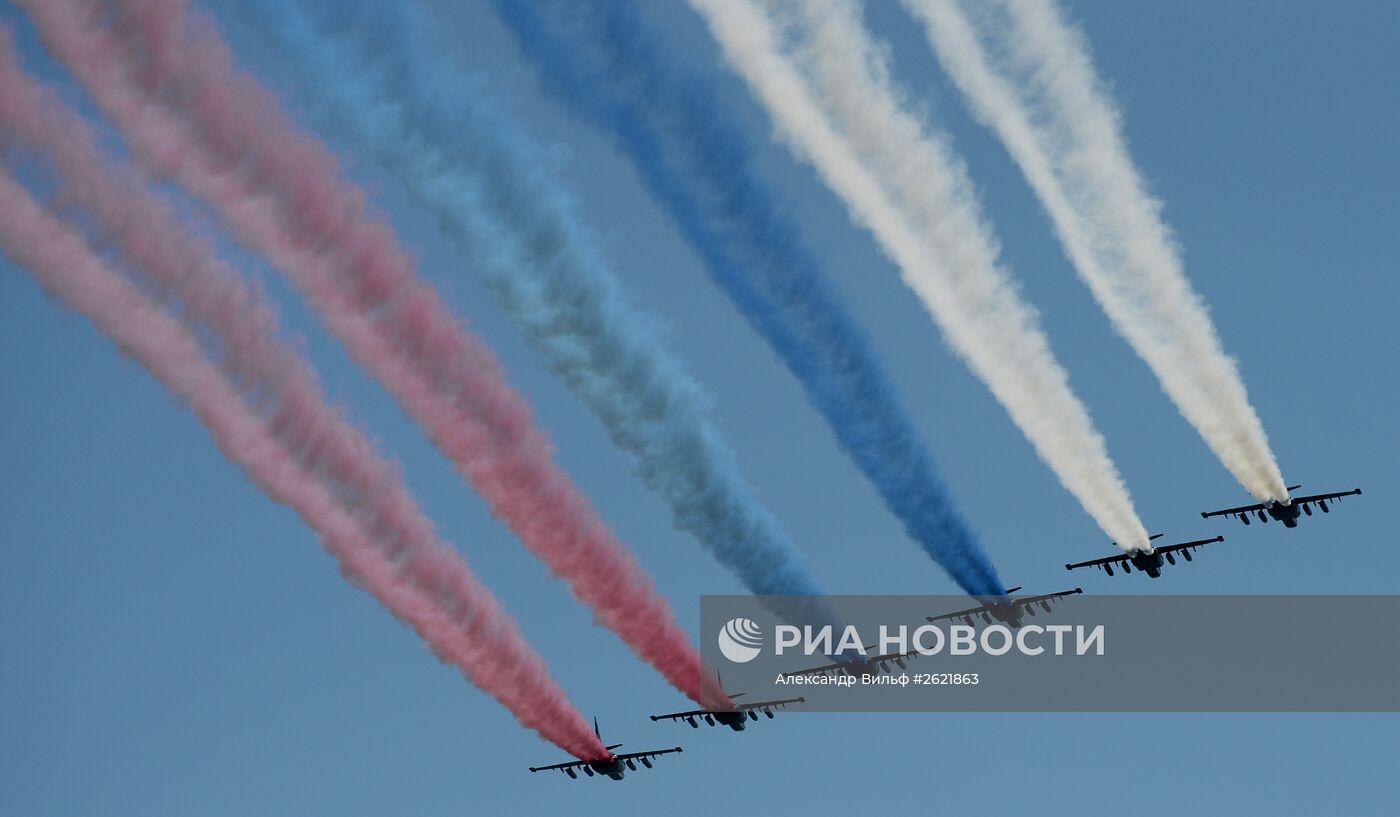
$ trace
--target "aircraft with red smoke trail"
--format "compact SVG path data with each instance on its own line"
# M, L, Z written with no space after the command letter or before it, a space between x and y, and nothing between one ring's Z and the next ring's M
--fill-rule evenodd
M1329 501L1334 504L1344 497L1358 495L1363 492L1359 488L1349 491L1290 498L1287 503L1276 501L1201 513L1202 519L1220 516L1235 516L1248 526L1251 522L1250 515L1256 515L1261 523L1267 523L1270 518L1282 522L1286 528L1297 528L1300 517L1304 514L1312 517L1314 505L1324 513L1330 513ZM1301 485L1288 486L1289 492L1299 489Z
M758 721L760 711L769 719L775 718L774 710L785 708L788 704L805 703L804 697L735 704L731 709L700 709L649 716L653 722L669 718L674 722L686 721L692 728L698 728L701 720L711 726L727 726L736 732L745 730L749 720ZM727 694L731 702L746 693Z
M617 780L623 780L627 770L636 771L638 761L646 768L653 768L653 759L662 755L683 752L682 747L616 755L611 751L624 745L620 743L604 746L608 753L608 759L598 760L580 760L555 764L539 767L528 767L532 773L549 770L559 770L572 779L578 779L578 770L582 770L587 777L604 776ZM595 735L601 739L597 718L594 718Z

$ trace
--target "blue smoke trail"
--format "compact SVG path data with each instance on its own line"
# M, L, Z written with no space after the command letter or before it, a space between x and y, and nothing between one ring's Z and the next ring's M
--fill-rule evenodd
M494 1L498 12L554 93L577 113L611 135L628 154L654 197L664 205L719 285L794 373L845 449L871 481L912 538L971 595L999 594L1005 589L972 530L956 508L926 448L917 437L867 339L842 306L791 222L780 210L750 165L751 148L717 96L712 80L688 72L661 51L630 3L592 0Z
M256 24L294 67L310 115L327 135L372 156L401 180L414 202L437 217L442 233L485 280L539 355L602 420L615 445L632 455L639 478L668 502L676 525L694 536L753 593L763 595L817 595L821 592L789 539L753 495L710 417L708 397L669 352L655 326L627 300L590 231L557 180L557 162L493 104L484 88L446 60L420 16L391 2L304 4L305 10L283 0L245 0Z

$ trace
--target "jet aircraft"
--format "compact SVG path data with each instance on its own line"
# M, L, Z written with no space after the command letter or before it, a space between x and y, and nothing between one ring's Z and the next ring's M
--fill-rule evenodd
M891 663L902 669L907 667L907 660L918 655L916 651L870 655L870 651L877 649L878 645L871 644L864 647L867 655L850 657L839 661L815 667L783 673L789 678L818 675L837 675L848 674L856 678L863 674L880 674L889 671Z
M1025 614L1037 615L1036 606L1049 613L1051 606L1065 597L1083 593L1082 588L1077 588L1060 592L1035 596L1014 597L1010 594L1020 591L1020 587L1007 589L1005 596L989 598L979 606L940 615L926 617L929 622L945 620L961 620L970 625L974 622L974 617L979 617L988 624L994 619L1014 628L1021 626Z
M1286 503L1275 501L1201 513L1202 519L1220 516L1235 516L1248 526L1251 522L1250 515L1255 515L1261 523L1267 523L1270 518L1282 522L1286 528L1296 528L1302 515L1312 516L1314 505L1324 513L1330 513L1329 502L1334 503L1347 496L1359 495L1363 492L1359 488L1349 491L1298 497L1293 497ZM1289 492L1299 489L1301 485L1288 487Z
M1179 553L1186 561L1192 561L1192 552L1201 546L1225 540L1222 535L1214 538L1187 542L1145 550L1136 549L1113 556L1065 565L1067 571L1085 567L1099 567L1110 576L1114 575L1114 565L1118 565L1125 574L1131 573L1134 568L1154 579L1161 577L1161 569L1165 563L1177 564L1175 555ZM1154 534L1149 540L1155 540L1163 534Z
M692 728L698 728L701 720L711 726L719 725L728 727L737 732L744 731L749 720L758 721L760 711L770 719L775 717L774 710L792 704L805 702L805 698L798 697L790 699L780 699L737 704L731 709L724 710L700 709L649 716L653 722L669 718L674 722L686 721ZM736 693L728 696L732 701L745 693Z
M977 596L982 605L937 616L926 617L931 622L948 619L962 619L970 624L975 616L989 623L994 619L1018 628L1025 613L1036 615L1035 606L1048 612L1053 604L1065 597L1082 593L1080 588L1044 595L1015 598L1011 597L1020 587L1009 588L1002 596ZM864 646L866 654L815 667L784 673L788 677L849 674L855 677L865 673L878 674L890 671L892 665L902 669L907 668L908 659L920 656L916 650L870 655L871 651L878 649L878 644Z
M596 774L618 780L624 779L626 769L635 771L637 761L647 768L653 768L652 760L662 755L683 752L682 747L625 754L616 754L612 752L623 744L613 744L605 747L608 752L608 758L597 760L579 760L538 767L528 767L533 772L558 769L572 779L578 779L577 770L582 770L586 776L592 777ZM597 719L594 719L595 733L601 739Z

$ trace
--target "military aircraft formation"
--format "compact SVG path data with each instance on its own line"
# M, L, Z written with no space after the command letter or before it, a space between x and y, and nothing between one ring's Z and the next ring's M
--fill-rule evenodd
M652 768L654 759L663 755L683 752L683 747L677 747L616 755L613 751L624 744L605 745L609 758L597 760L578 760L528 768L532 772L557 770L572 779L577 779L580 770L588 777L603 776L616 780L623 780L627 770L636 771L638 762L645 768ZM685 721L693 728L698 728L701 720L712 726L726 726L735 731L744 731L749 721L758 721L760 712L770 719L775 717L775 710L791 704L805 702L803 697L754 702L734 705L732 709L700 709L650 716L653 722L660 720ZM596 717L594 721L595 735L602 739ZM732 703L744 693L727 694Z
M1126 575L1135 569L1153 579L1160 578L1162 569L1166 564L1177 565L1177 554L1188 562L1193 560L1192 552L1204 546L1224 541L1223 535L1208 539L1198 540L1160 547L1151 547L1116 553L1111 556L1064 565L1068 571L1088 567L1096 567L1113 577L1115 565ZM1359 495L1363 492L1359 488L1348 491L1293 497L1285 502L1274 501L1200 513L1202 518L1225 517L1236 517L1246 525L1251 524L1251 514L1265 524L1271 519L1282 522L1286 528L1296 528L1303 515L1312 516L1314 506L1324 513L1330 513L1330 503L1335 504L1345 497ZM1298 490L1302 485L1288 486L1288 492ZM1154 534L1149 541L1154 541L1163 534Z
M978 606L926 617L929 622L958 620L971 625L977 618L987 623L996 621L1013 628L1020 627L1026 615L1036 616L1038 610L1048 613L1060 600L1084 592L1079 588L1032 596L1015 596L1022 588L1014 586L998 597L977 597ZM1113 577L1116 568L1126 575L1136 571L1154 579L1161 578L1164 565L1176 565L1178 556L1190 563L1193 551L1225 540L1222 536L1161 546L1151 545L1163 534L1153 534L1147 548L1118 552L1113 555L1065 565L1067 570L1095 567ZM1361 488L1346 491L1294 497L1285 502L1275 501L1200 513L1203 518L1234 517L1249 525L1253 516L1265 524L1271 519L1282 522L1286 528L1296 528L1303 516L1312 516L1314 507L1325 514L1344 497L1361 495ZM735 702L743 693L727 694L733 706L728 709L698 709L651 715L651 721L687 722L694 729L703 722L710 726L726 726L737 732L744 731L750 721L758 721L760 713L772 720L776 710L806 701L802 697L740 703ZM621 781L627 770L637 771L637 763L652 769L654 758L683 751L682 746L627 754L612 753L623 744L607 745L608 758L599 760L578 760L531 768L531 772L557 770L575 780L580 770L588 777L602 776ZM884 673L894 667L905 668L914 651L871 655L876 645L867 645L864 655L784 674L794 676ZM595 717L595 733L601 738ZM1289 486L1290 493L1302 486Z

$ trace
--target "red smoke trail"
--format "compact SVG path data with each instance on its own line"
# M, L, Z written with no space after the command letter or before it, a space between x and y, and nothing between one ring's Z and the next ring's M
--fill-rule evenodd
M706 706L726 706L729 701L701 671L699 657L640 567L601 521L580 492L555 465L549 440L533 426L525 401L508 386L496 356L457 321L416 273L388 225L365 214L363 192L341 180L335 158L317 141L296 129L256 81L234 69L228 50L207 18L186 19L184 2L134 2L109 21L93 11L94 6L62 0L22 0L45 42L74 72L144 161L214 205L246 244L270 258L288 276L357 359L389 389L499 517L593 609L599 619L684 693Z
M606 751L490 594L450 550L433 538L425 520L415 538L398 542L405 547L399 560L380 548L360 523L243 401L223 373L206 358L192 333L138 288L95 256L80 236L47 213L7 173L0 173L0 245L13 260L28 268L45 289L85 316L192 408L224 454L272 499L294 508L341 565L342 571L374 595L395 615L413 627L439 657L460 667L469 679L509 708L521 722L578 757L606 757ZM354 434L342 421L324 434ZM386 473L385 464L367 460L365 470ZM420 585L425 574L436 580L431 588ZM448 599L459 608L450 613L440 601ZM357 441L363 457L371 457L367 444Z

